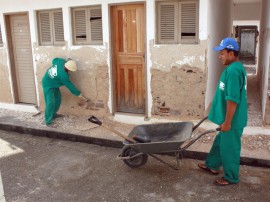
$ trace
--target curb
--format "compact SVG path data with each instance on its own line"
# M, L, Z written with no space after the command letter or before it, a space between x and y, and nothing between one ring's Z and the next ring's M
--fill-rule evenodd
M49 138L58 139L75 142L79 142L84 143L110 147L115 148L120 148L124 147L122 141L112 140L100 138L83 136L69 133L65 133L57 131L41 129L34 128L15 125L14 124L0 123L0 130L11 131L16 132L22 134L29 134L35 136L45 137ZM243 165L249 166L264 167L270 168L270 160L252 158L248 157L240 157L240 164ZM183 153L184 158L187 158L201 160L205 160L208 153L204 152L187 150L184 150Z
M250 166L263 167L270 168L270 160L260 159L253 158L249 157L240 157L240 164L243 165ZM183 150L183 154L185 158L195 159L200 160L205 160L208 154L209 153L196 151L185 150L184 152Z
M74 142L78 142L92 144L103 146L106 146L116 148L121 148L124 144L120 141L105 139L93 137L90 137L79 135L69 133L65 133L57 131L41 129L26 127L9 124L6 124L0 123L0 130L11 131L16 132L22 134L29 134L35 136L45 137L49 138L65 140Z

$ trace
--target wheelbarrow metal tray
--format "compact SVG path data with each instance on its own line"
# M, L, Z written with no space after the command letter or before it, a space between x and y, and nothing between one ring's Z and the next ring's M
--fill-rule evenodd
M175 123L169 123L153 124L141 125L134 127L132 131L128 135L131 139L135 135L140 137L144 139L150 139L152 142L144 143L137 143L135 144L124 141L124 144L135 149L136 151L146 153L157 153L180 149L180 146L191 137L192 133L193 123L191 122L179 122Z

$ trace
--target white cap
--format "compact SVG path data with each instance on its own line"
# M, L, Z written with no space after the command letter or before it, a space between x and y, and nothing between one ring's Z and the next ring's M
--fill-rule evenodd
M65 67L70 71L74 72L78 69L77 68L76 64L74 60L70 60L65 63Z

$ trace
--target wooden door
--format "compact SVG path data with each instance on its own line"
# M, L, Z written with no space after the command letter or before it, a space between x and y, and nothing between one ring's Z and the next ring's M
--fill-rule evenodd
M13 83L15 84L14 88L15 92L14 92L16 100L14 101L22 103L36 104L36 90L35 86L32 52L30 33L29 22L27 14L21 14L19 15L12 15L8 17L9 25L9 37L11 38L10 42L10 53L12 68L13 76Z
M125 5L112 7L112 21L113 47L113 61L115 96L115 102L116 112L143 113L145 112L145 17L144 4L140 4L138 5Z

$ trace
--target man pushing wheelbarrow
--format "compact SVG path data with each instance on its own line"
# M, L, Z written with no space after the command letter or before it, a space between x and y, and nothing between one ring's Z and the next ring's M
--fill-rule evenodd
M223 186L239 183L240 156L241 146L241 138L244 128L247 124L247 104L246 87L247 85L246 72L243 65L239 60L238 53L239 55L239 47L236 41L232 38L226 38L221 41L220 45L214 48L215 51L219 51L219 58L226 67L223 71L220 78L208 117L209 120L219 125L221 130L215 138L213 145L207 158L205 164L198 163L198 167L214 175L218 175L220 167L223 166L224 173L223 177L214 181L214 185Z
M223 64L227 66L221 76L212 105L209 116L204 118L194 126L194 124L190 122L162 123L141 125L137 126L126 136L105 125L93 115L89 119L90 122L97 124L111 131L125 139L121 154L118 155L118 159L122 159L124 163L130 167L135 168L142 166L148 161L148 155L174 169L179 169L179 155L204 135L217 131L220 131L216 137L214 143L208 156L205 164L198 163L198 167L214 175L219 175L219 167L223 166L225 176L213 182L217 185L222 186L239 183L240 154L241 146L241 137L243 130L247 123L246 77L246 73L244 68L238 57L239 46L235 40L231 38L226 38L213 50L220 51L220 58ZM221 126L216 129L206 131L194 139L189 141L192 134L199 125L208 118L211 121ZM155 155L164 153L174 153L177 161L177 167L173 166Z

